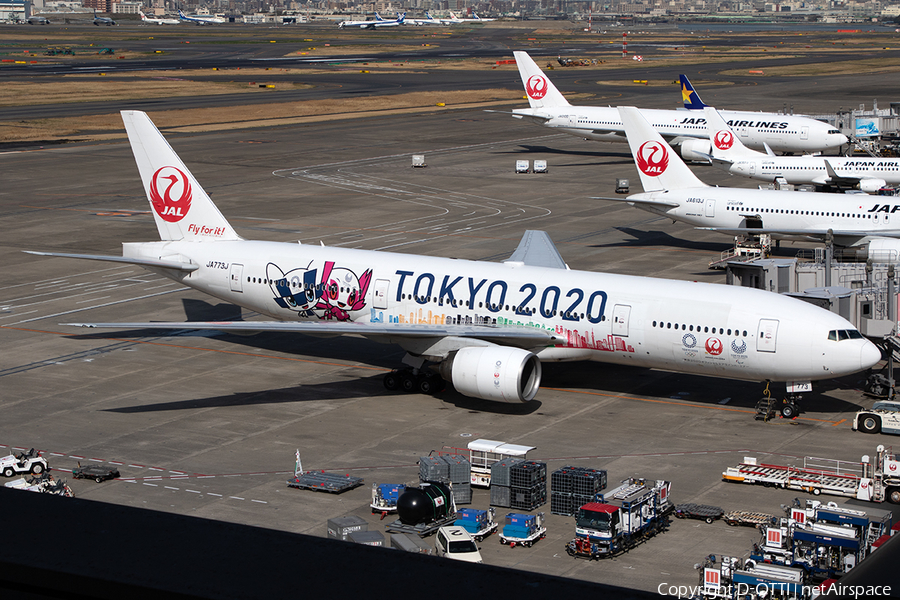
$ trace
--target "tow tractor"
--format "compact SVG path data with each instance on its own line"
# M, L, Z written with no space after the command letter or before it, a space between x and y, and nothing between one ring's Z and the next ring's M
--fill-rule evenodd
M823 493L874 502L888 501L900 505L900 461L890 448L878 445L874 461L867 455L862 456L861 463L813 457L804 457L802 466L787 466L759 463L755 457L745 457L742 463L723 472L723 480L738 483L759 484L764 486L798 490L816 495Z
M48 469L48 462L41 456L39 452L33 448L28 451L13 455L9 455L0 459L0 472L2 472L3 476L8 478L18 474L32 474L39 475Z
M453 525L461 526L467 530L478 543L497 530L499 525L494 519L495 511L493 507L487 510L471 509L459 509L456 520Z

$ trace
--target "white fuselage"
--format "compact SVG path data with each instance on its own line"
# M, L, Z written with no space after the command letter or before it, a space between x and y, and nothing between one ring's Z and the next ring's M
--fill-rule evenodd
M900 159L863 157L856 158L838 157L806 156L789 157L785 156L760 156L736 159L729 169L730 173L766 181L772 181L781 178L792 184L826 184L832 181L825 164L826 159L838 177L853 179L882 181L887 184L900 184Z
M639 203L634 203L636 207L699 227L738 228L752 227L783 230L821 232L831 229L837 232L859 232L859 236L878 235L879 230L896 232L900 226L900 204L895 197L860 194L839 194L734 188L700 187L684 189L638 193L629 198L679 203L677 207ZM795 236L776 234L772 236L781 239L807 239L799 233Z
M826 123L806 117L755 112L719 111L746 147L762 150L766 143L775 152L815 152L838 148L847 142L847 137ZM576 136L600 141L627 142L617 107L563 106L564 107L515 109L512 114L548 118L544 125ZM681 138L709 139L709 132L703 113L684 110L641 109L641 113L656 130L668 141L677 141Z
M124 244L124 256L150 258L180 256L200 267L189 274L159 271L205 293L282 321L329 320L381 323L448 325L486 324L547 329L566 340L565 345L532 349L542 361L589 360L753 381L810 381L851 373L870 366L881 355L866 339L829 340L829 331L854 329L841 317L798 300L755 289L711 284L527 266L519 262L492 263L294 244L243 240L211 242L164 242ZM404 345L404 339L384 339Z

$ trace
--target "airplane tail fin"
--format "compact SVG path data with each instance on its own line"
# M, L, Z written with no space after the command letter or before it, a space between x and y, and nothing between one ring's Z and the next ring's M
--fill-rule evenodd
M732 160L761 155L761 153L748 148L742 143L739 137L728 125L714 107L706 106L704 109L710 140L711 155L715 158Z
M702 109L707 106L702 101L692 85L686 75L680 73L680 78L683 102L686 109Z
M565 98L545 75L534 61L525 51L514 51L514 55L519 71L531 108L545 108L569 106L569 102Z
M660 135L647 121L636 107L619 107L618 109L638 171L644 191L673 190L698 187L707 187L687 166L678 155L663 139Z
M236 233L146 114L140 111L121 111L123 121L160 236L163 241L182 240L192 241L231 240L241 239Z

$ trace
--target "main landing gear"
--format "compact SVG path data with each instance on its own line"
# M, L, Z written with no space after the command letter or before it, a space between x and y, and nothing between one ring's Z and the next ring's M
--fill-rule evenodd
M390 391L396 391L401 390L408 393L434 394L442 391L446 388L446 383L437 373L433 373L411 368L406 368L402 369L395 369L384 376L383 383L386 389Z

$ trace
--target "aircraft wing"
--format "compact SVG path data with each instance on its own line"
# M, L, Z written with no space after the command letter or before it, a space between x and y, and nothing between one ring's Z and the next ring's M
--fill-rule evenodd
M232 322L132 322L110 323L62 323L63 326L98 328L186 330L205 330L248 333L272 332L279 333L297 333L318 336L358 336L388 341L407 339L434 339L451 338L476 339L508 346L531 348L565 343L565 339L551 331L534 327L518 326L402 324L397 323L326 322L236 321Z
M527 265L563 269L568 269L567 265L547 233L543 231L527 230L523 236L517 248L506 262L521 262Z
M170 261L145 259L115 256L60 253L30 251L22 251L34 255L81 259L132 264L145 267L154 267L189 272L197 270L200 265Z
M642 205L669 208L675 208L681 205L676 202L653 199L636 198L632 196L630 197L591 197L590 199L608 200L609 201L624 202L635 205Z
M842 176L837 174L828 160L824 160L824 162L828 176L828 183L842 184L847 185L857 185L860 181L860 177L852 177Z

